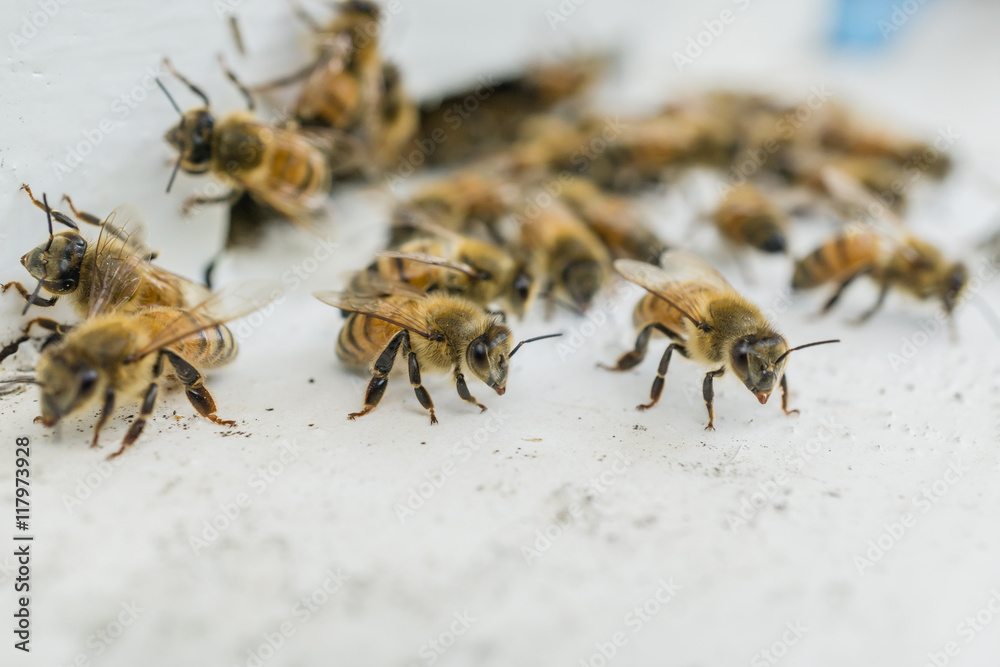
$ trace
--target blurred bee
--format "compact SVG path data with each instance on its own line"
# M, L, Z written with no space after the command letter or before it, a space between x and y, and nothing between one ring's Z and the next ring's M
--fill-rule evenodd
M542 336L513 345L513 334L499 315L489 314L480 307L462 298L442 293L404 293L375 297L338 292L320 292L315 297L349 314L338 338L336 349L342 363L356 370L368 369L372 375L365 394L363 410L348 415L352 420L367 414L377 407L386 389L389 375L399 354L405 358L410 382L420 403L430 414L431 424L437 423L432 400L421 382L422 372L452 373L459 396L465 401L486 410L468 390L465 374L470 373L502 396L506 390L510 360L523 344L552 336Z
M161 82L157 82L181 117L180 123L168 131L165 138L180 153L167 186L168 193L179 169L191 174L210 173L232 190L219 197L191 196L184 203L185 213L198 204L234 202L244 190L257 201L296 223L309 228L315 215L321 211L335 174L332 163L345 170L356 168L351 159L346 157L350 143L337 133L319 128L298 129L293 126L281 127L264 122L253 115L254 104L251 95L230 70L225 72L246 98L249 111L232 113L217 121L209 108L209 101L204 92L181 75L165 60L165 66L202 101L205 105L183 113Z
M632 202L621 197L604 192L588 179L580 177L559 177L560 188L559 197L601 240L614 258L629 258L655 263L668 247L639 217Z
M884 215L871 220L872 224L840 234L824 243L807 256L796 262L792 285L795 290L810 289L826 284L836 284L836 289L821 311L825 314L836 304L846 287L861 275L868 275L880 287L879 295L875 304L858 318L858 322L865 322L882 307L890 289L894 288L924 300L934 298L940 299L946 313L951 315L968 281L968 271L964 263L948 261L936 247L907 233L899 219L887 211ZM878 202L858 183L842 172L828 170L825 174L826 185L841 198L869 211L886 210L873 208Z
M475 87L448 95L441 100L421 105L417 144L434 146L434 151L425 151L428 167L472 160L502 151L518 139L526 122L533 116L549 112L560 103L567 103L577 99L594 84L603 71L606 58L600 56L589 56L558 63L532 67L525 73L498 81L483 80Z
M576 311L585 313L595 296L605 283L611 272L611 257L601 239L562 202L556 200L545 206L522 206L519 221L519 230L514 245L531 259L532 272L546 281L541 291L553 303L567 297ZM529 193L526 202L534 201L536 197Z
M304 125L331 128L354 134L371 150L370 158L379 167L384 168L395 162L401 149L414 135L419 121L416 105L404 91L398 68L382 61L379 46L379 6L365 0L348 0L339 5L339 14L327 25L322 25L297 6L296 13L317 34L319 47L316 59L294 74L253 88L256 93L304 80L304 84L294 108L294 116Z
M513 198L509 191L513 186L500 178L476 172L463 172L433 182L422 187L407 201L398 206L394 212L390 245L397 246L417 236L423 235L420 229L420 221L429 220L443 228L464 234L487 238L501 244L504 240L497 227L498 221L509 212Z
M787 245L786 237L788 226L788 217L775 203L756 187L748 184L730 188L712 215L712 219L720 234L728 241L740 247L748 245L766 253L782 253L786 251Z
M633 350L621 356L612 370L625 370L635 367L645 358L650 337L657 331L672 339L661 359L651 391L651 402L638 406L641 411L653 407L660 399L671 356L674 351L711 369L706 373L703 384L703 395L709 418L706 430L714 430L713 380L730 371L752 392L761 404L765 404L776 386L782 388L782 410L789 415L798 411L788 409L788 385L785 371L788 355L795 350L838 341L830 340L789 348L787 341L764 316L756 306L745 299L714 269L694 254L672 250L661 258L662 268L631 260L616 260L615 267L619 274L649 291L636 306L634 320L639 333Z
M72 218L35 199L27 185L22 185L34 204L47 213L50 238L22 257L20 262L39 283L32 294L17 281L2 285L3 292L13 287L26 299L25 312L33 305L40 307L53 307L60 296L66 295L80 316L86 315L98 272L121 266L121 257L126 256L140 259L131 269L139 278L138 287L128 302L120 306L121 310L133 311L152 305L170 306L180 308L190 307L203 300L210 294L207 288L151 264L153 253L146 244L146 228L140 212L130 204L120 205L103 221L93 215L77 210L68 197L64 197L77 219L102 227L97 242L93 244L88 243ZM53 219L72 229L53 234ZM55 296L48 298L38 297L41 289ZM133 231L126 236L121 229L126 227Z
M429 223L418 223L428 235L410 240L393 250L378 252L376 261L369 270L359 273L352 289L363 292L370 291L365 284L367 276L377 275L383 283L405 283L424 291L440 291L462 297L482 307L487 307L501 299L519 318L523 316L536 294L536 282L525 265L503 248L495 244L456 233Z
M220 425L233 426L235 422L218 419L214 401L204 384L203 371L232 362L237 352L237 343L224 324L261 307L273 296L265 297L262 288L235 288L218 292L187 310L155 305L133 312L121 307L134 299L144 278L134 269L145 261L143 252L137 246L125 246L117 262L100 265L96 274L85 321L77 327L66 327L45 318L32 319L23 330L26 337L34 324L54 332L44 347L33 378L17 378L11 382L29 382L41 386L41 423L50 427L70 415L98 405L101 409L91 444L96 447L101 429L113 413L118 398L141 400L140 416L132 422L115 457L136 441L153 409L165 369L168 381L176 380L183 385L189 401L200 414Z

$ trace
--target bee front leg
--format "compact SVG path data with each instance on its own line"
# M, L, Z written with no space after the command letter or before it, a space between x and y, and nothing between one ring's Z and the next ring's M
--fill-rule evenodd
M169 360L175 371L179 380L184 384L187 398L194 408L203 416L216 424L231 427L237 425L234 420L222 420L216 416L216 406L213 398L208 390L204 385L204 377L199 370L174 352L164 351L160 355ZM158 368L153 373L158 374Z
M786 415L799 414L799 409L789 410L788 407L788 395L789 393L787 379L787 375L783 374L780 382L780 386L782 391L782 409Z
M97 216L77 209L69 196L64 194L62 199L66 201L72 212L78 219L86 223L97 226L104 226L104 221ZM52 215L56 215L54 211Z
M91 449L97 446L100 432L115 409L115 394L114 387L109 384L105 393L105 397L101 412L98 420L94 427L94 432L91 445Z
M120 449L107 457L109 461L119 456L136 441L142 432L146 422L152 413L158 393L158 385L155 381L148 386L141 408L140 414L132 423L123 440Z
M215 204L224 203L233 204L241 196L242 192L238 190L234 189L229 192L216 197L208 197L197 195L192 195L185 199L182 208L182 214L188 215L198 206L208 204Z
M684 357L688 356L687 351L683 344L677 343L671 343L664 352L659 365L657 375L652 385L650 394L651 402L637 406L638 410L646 410L654 406L660 399L664 385L664 381L669 365L672 354L675 349Z
M438 423L435 413L432 399L426 390L422 385L419 364L416 354L410 348L410 340L408 331L403 331L402 351L407 356L409 380L420 403L430 414L431 424L433 425Z
M31 293L20 283L15 281L3 284L0 288L0 291L5 292L13 286L24 299L27 304L31 299ZM44 307L53 307L56 303L57 297L47 298L36 296L33 302L33 306Z
M363 410L349 414L348 419L353 420L367 414L377 407L384 393L388 383L388 376L391 371L403 340L408 337L408 332L402 330L393 337L382 351L372 367L372 375L366 390Z
M473 404L480 408L482 412L487 410L487 406L479 403L469 390L463 373L461 372L459 367L455 367L455 376L456 388L460 397L465 401Z
M714 371L711 371L706 374L703 384L703 396L707 409L709 417L709 422L705 430L715 430L714 425L714 406L713 408L714 392L713 381L715 377L720 377L725 373L725 368L721 368Z

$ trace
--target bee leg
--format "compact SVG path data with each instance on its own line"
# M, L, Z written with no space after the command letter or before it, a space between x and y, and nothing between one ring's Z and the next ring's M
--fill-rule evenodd
M858 277L868 272L866 271L860 271L849 276L839 284L835 291L823 306L819 314L824 315L828 313L839 300L845 289Z
M464 375L457 366L455 372L455 376L456 388L462 400L474 404L483 411L487 411L487 406L479 403L475 397L470 394Z
M219 61L227 78L236 86L244 97L247 104L248 111L253 111L255 108L255 102L250 92L247 88L237 77L233 71L229 68L221 54L219 56Z
M189 215L193 210L197 206L208 204L212 204L227 203L231 205L239 198L242 193L237 190L231 190L230 192L216 197L209 197L194 195L190 196L184 200L182 207L182 214Z
M363 410L349 414L348 418L352 420L367 414L377 407L384 393L388 383L388 375L391 371L403 340L408 337L407 331L401 331L392 338L380 354L373 365L372 375L366 390Z
M780 382L780 386L782 391L782 409L786 415L799 414L799 409L789 410L788 407L788 395L789 393L787 379L787 375L783 374Z
M713 408L714 392L713 381L715 377L720 377L725 373L725 368L721 368L714 371L707 372L703 382L703 395L709 416L709 422L705 430L715 430L714 425L714 406Z
M407 356L409 380L420 403L430 413L431 425L438 424L434 409L433 402L426 389L422 386L420 372L419 363L416 355L410 348L410 340L408 331L403 331L402 352Z
M855 324L862 324L869 320L883 305L889 290L889 286L888 283L884 283L881 287L876 303L868 310L863 313L851 323Z
M26 184L22 184L22 188L28 195L34 205L43 211L51 215L54 220L74 230L78 230L78 227L74 221L64 214L56 210L47 207L44 203L37 200L33 195L30 188Z
M672 354L675 349L683 356L687 357L687 351L683 344L679 343L671 343L666 349L660 361L658 369L657 376L654 380L652 385L650 394L651 402L637 406L638 410L646 410L654 406L659 400L661 396L664 384L664 379L667 372Z
M31 293L20 283L15 281L0 285L0 291L5 292L13 286L24 299L26 303L31 299ZM51 307L55 305L57 297L47 298L36 296L32 304L39 307Z
M144 428L146 421L152 413L158 393L158 385L155 381L148 386L141 408L140 414L132 423L123 440L120 449L107 457L109 461L119 456L138 439Z
M297 0L291 0L290 3L292 9L295 16L315 32L323 32L323 26L311 15L304 8Z
M615 371L621 371L630 369L641 363L644 359L647 352L649 340L654 329L665 333L672 336L662 325L655 323L646 326L641 330L636 340L634 349L622 355L618 360L615 366L611 366L600 363L597 366L603 369Z
M104 222L102 219L92 214L78 210L74 205L70 197L64 194L62 199L66 201L72 212L78 219L86 223L97 226L103 226ZM54 211L52 215L56 215Z
M204 376L192 365L174 352L165 350L161 353L161 357L165 357L169 360L175 371L178 378L185 387L186 395L190 403L200 414L214 423L225 426L235 426L236 422L232 420L222 420L216 416L216 406L213 398L208 390L204 385ZM158 361L157 366L154 370L154 376L159 374L160 367L162 362Z
M309 63L301 69L283 77L261 84L252 87L249 91L259 93L293 84L307 77L314 72L320 60L316 60Z
M115 409L115 392L113 386L109 384L105 393L105 397L99 418L94 427L94 432L91 445L91 449L97 446L100 432Z
M52 341L55 336L61 337L67 331L72 327L63 325L53 320L46 318L34 318L27 323L23 329L22 336L0 349L0 363L10 356L17 352L19 346L30 339L30 330L33 325L37 324L43 328L54 332L45 343L46 347Z

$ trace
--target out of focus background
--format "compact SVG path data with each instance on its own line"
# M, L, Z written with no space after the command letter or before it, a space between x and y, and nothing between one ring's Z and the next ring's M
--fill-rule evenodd
M608 319L598 327L567 313L527 320L516 332L524 336L563 331L571 347L539 344L519 354L505 397L479 395L491 408L481 416L460 403L447 377L427 381L442 423L432 428L404 381L395 380L378 410L357 423L345 420L361 403L364 382L343 372L332 352L341 317L309 293L338 287L382 245L391 204L420 182L419 176L395 190L379 184L347 188L330 203L334 221L320 262L316 238L276 225L258 247L229 252L219 264L219 281L305 274L270 317L244 328L241 359L209 381L222 415L240 424L225 432L197 418L181 395L164 396L140 443L111 466L103 458L127 429L125 408L105 428L103 450L88 449L90 415L51 431L31 422L39 409L34 389L0 396L0 544L0 614L10 626L14 607L14 437L32 437L32 653L15 652L9 628L0 652L3 665L677 665L993 665L1000 650L1000 535L998 335L985 315L965 307L956 314L958 338L926 331L937 306L896 297L864 328L844 323L875 297L870 284L847 295L843 309L819 320L816 299L779 300L792 269L780 259L752 257L749 279L696 223L706 204L688 184L645 194L638 204L664 238L705 253L738 286L773 313L793 344L838 336L844 343L795 355L788 366L796 417L758 403L730 377L716 383L717 432L704 432L699 368L675 360L661 405L640 414L661 347L635 371L613 375L596 369L633 343L630 312L639 291L615 287L596 306ZM927 141L950 136L954 172L941 183L921 182L910 194L907 222L915 232L974 267L995 267L996 251L979 245L1000 227L1000 41L1000 5L986 0L808 1L516 0L501 3L385 2L382 43L414 96L427 99L537 63L598 51L618 54L590 103L607 113L638 114L699 91L722 88L769 93L797 102L817 96L842 103L899 132ZM206 207L184 218L180 202L205 181L182 174L165 194L174 155L161 137L177 116L152 79L164 55L207 91L217 112L241 109L243 102L217 66L219 52L249 84L274 79L309 61L311 42L287 3L256 0L179 1L146 6L123 1L12 0L0 13L0 281L27 279L18 257L45 238L44 218L18 190L22 183L102 216L126 200L143 210L161 265L195 279L226 238L226 208ZM22 302L8 293L0 301L0 342L17 336ZM795 257L810 251L823 232L809 228L791 240ZM1 379L32 368L29 350L4 364ZM991 273L977 293L995 309L1000 292ZM278 94L262 99L263 114L279 115L289 98ZM230 16L239 21L246 54L235 49ZM178 85L170 84L183 108L196 103ZM309 3L312 15L329 16L330 5Z

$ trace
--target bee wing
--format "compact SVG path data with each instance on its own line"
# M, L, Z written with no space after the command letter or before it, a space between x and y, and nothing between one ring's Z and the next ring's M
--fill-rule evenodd
M735 292L735 290L721 274L705 261L692 253L681 251L667 251L662 257L659 267L636 260L622 259L614 261L614 267L622 276L664 300L695 324L704 322L708 314L704 312L705 302L700 296L707 291Z
M417 299L426 296L426 292L410 284L397 280L388 279L372 269L345 274L345 282L351 286L344 292L357 297L378 298L388 296L402 296Z
M336 129L315 127L298 128L297 133L305 140L323 152L327 159L334 174L339 174L354 171L361 168L365 162L366 152L361 140L345 132Z
M345 312L356 313L375 318L400 327L428 339L434 337L434 333L429 330L425 321L416 318L401 307L415 299L398 303L391 303L383 298L338 291L314 292L316 298Z
M381 257L392 258L426 264L460 272L474 279L480 280L484 278L482 272L465 263L426 253L412 252L404 252L387 250L377 252L376 256Z
M278 282L261 280L237 283L223 288L213 293L205 300L189 309L179 311L177 316L144 347L134 354L134 358L138 359L174 344L185 338L215 326L224 324L250 314L279 298L283 292Z
M142 213L132 204L123 204L115 209L103 222L95 248L92 270L93 281L89 298L87 316L92 317L99 314L113 311L132 298L143 279L137 267L149 261L152 253L146 244L147 233Z

